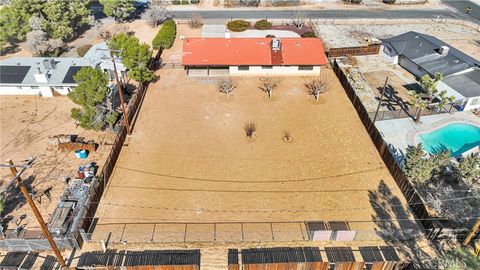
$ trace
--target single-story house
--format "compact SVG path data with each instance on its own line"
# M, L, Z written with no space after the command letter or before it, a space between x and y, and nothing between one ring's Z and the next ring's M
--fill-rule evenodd
M456 97L456 103L464 110L469 110L480 108L480 61L476 60L446 43L432 36L412 31L400 35L382 40L382 45L380 49L380 54L392 63L397 64L401 66L418 78L427 74L433 77L437 72L443 74L443 80L437 83L437 89L441 91L447 91L447 95Z
M52 97L55 95L67 95L69 91L78 86L73 77L82 67L91 67L98 68L108 73L112 84L114 81L113 65L109 56L105 57L108 52L103 50L108 48L105 42L92 47L84 57L70 58L65 58L59 57L55 58L49 57L18 57L10 58L0 61L0 95L40 95L46 97ZM126 69L118 58L117 65L117 71L122 81L126 75Z
M197 38L185 38L183 45L182 64L187 71L187 74L192 76L197 75L205 76L220 75L319 75L321 66L325 66L327 62L322 41L316 38Z

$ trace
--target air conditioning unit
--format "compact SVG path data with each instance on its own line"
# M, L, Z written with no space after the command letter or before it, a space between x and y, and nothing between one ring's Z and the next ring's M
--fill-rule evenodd
M446 54L448 54L449 51L449 47L447 46L441 46L439 49L439 53L443 55Z

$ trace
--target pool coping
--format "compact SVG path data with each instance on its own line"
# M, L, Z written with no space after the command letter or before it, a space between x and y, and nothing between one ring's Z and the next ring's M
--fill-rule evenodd
M462 118L458 118L454 116L448 118L439 120L429 124L418 126L413 130L408 131L406 136L406 140L408 145L413 145L415 146L419 144L418 137L419 136L426 133L429 133L453 123L460 123L469 124L480 128L480 123L470 119ZM462 153L470 152L474 148Z

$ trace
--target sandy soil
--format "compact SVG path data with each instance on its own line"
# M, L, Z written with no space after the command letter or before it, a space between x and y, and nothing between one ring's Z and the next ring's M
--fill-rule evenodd
M97 213L99 224L138 222L279 222L313 220L332 220L371 221L371 215L375 213L368 193L378 188L383 180L393 196L402 197L376 151L338 81L333 80L329 91L318 103L306 94L303 85L305 78L285 78L271 101L259 90L257 78L238 78L238 88L228 101L217 91L215 82L186 79L184 70L161 70L160 81L150 86L136 125L135 131L121 155L105 196ZM257 128L255 140L250 142L244 135L243 126L247 121L255 121ZM351 223L354 229L374 229L375 223ZM288 129L293 137L293 143L285 143L282 139L282 129ZM113 224L106 231L112 231L118 238L122 229ZM325 74L333 75L332 70L324 70ZM142 229L151 232L151 227Z
M113 141L113 135L108 135L100 132L86 131L79 127L77 128L70 116L70 110L74 104L66 97L45 98L22 96L0 96L0 103L0 156L2 163L11 158L15 163L19 164L30 156L37 157L37 161L32 168L27 170L23 175L24 180L31 176L33 181L29 182L33 189L39 195L43 194L44 190L51 188L51 201L45 196L41 196L41 203L37 202L38 207L46 220L57 205L58 199L63 192L65 185L63 180L66 176L75 177L78 167L94 161L102 165L110 149L109 146L100 145L97 151L91 154L87 160L80 160L76 158L73 152L66 152L58 151L56 146L50 144L48 136L60 134L76 134L88 140L93 140L98 143L109 142ZM2 217L9 216L15 219L8 224L8 229L14 229L15 225L13 222L23 214L28 216L19 224L27 226L24 228L38 227L30 208L25 204L21 194L19 201L11 202L7 205ZM11 180L10 170L6 168L0 169L1 189Z

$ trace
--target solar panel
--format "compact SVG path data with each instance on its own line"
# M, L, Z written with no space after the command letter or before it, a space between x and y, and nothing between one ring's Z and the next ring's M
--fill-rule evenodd
M76 83L73 77L82 67L83 66L70 66L62 82L63 83L69 83L71 84Z
M349 247L325 247L325 249L329 263L344 262L353 262L355 261L355 257L351 248Z
M359 250L361 254L364 261L367 262L374 262L383 261L383 258L379 248L376 246L366 246L364 247L359 247Z
M399 261L400 259L397 254L394 248L390 246L381 246L380 249L381 250L384 257L386 261Z
M4 65L0 66L0 83L8 84L12 84L16 83L17 84L21 83L24 79L31 67L29 66L2 66Z
M44 260L43 264L41 265L40 270L53 270L56 264L56 258L53 256L47 255Z
M0 266L9 267L19 267L24 259L27 255L27 252L8 252L5 256L0 264Z
M295 262L299 263L304 262L321 262L322 258L318 247L306 247L302 248L300 247L296 248L284 247L279 247L275 248L247 249L241 251L243 264L256 264L279 263L286 263Z
M229 249L228 252L228 264L237 264L239 263L238 256L238 249Z
M331 230L339 231L344 230L350 230L348 223L345 221L332 221L327 223L329 224Z
M27 256L20 268L27 269L32 269L32 268L34 264L37 259L38 255L38 253L36 253L30 252Z

